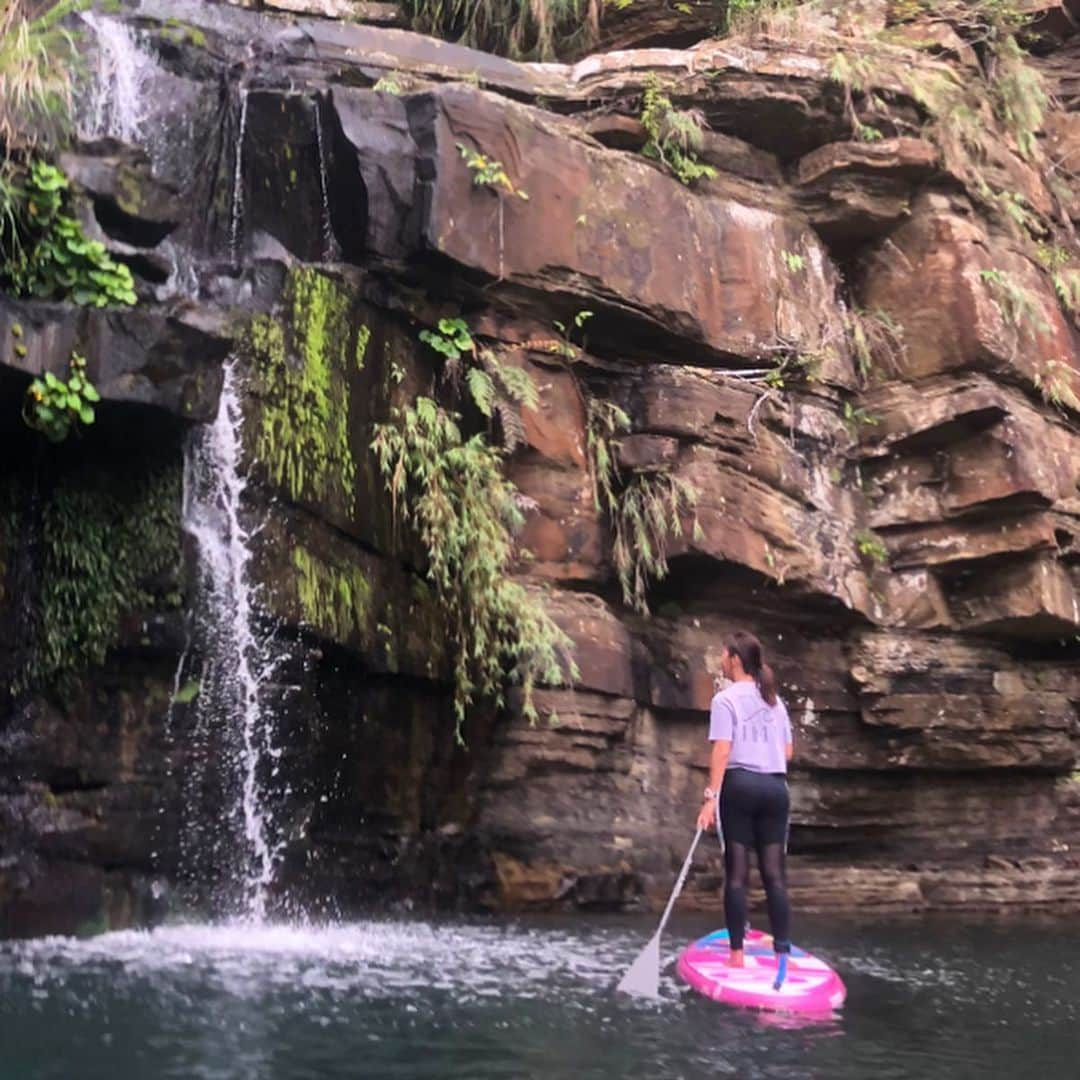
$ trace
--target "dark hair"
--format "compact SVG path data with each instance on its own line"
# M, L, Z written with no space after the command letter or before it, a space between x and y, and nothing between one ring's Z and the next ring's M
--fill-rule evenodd
M744 671L753 677L762 697L769 706L777 704L777 689L775 676L770 666L764 662L761 642L752 634L741 630L733 633L724 644L728 654L739 658Z

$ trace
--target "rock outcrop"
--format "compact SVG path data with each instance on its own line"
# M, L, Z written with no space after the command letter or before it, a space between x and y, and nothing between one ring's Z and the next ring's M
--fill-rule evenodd
M83 452L122 486L135 457L164 450L178 463L186 427L213 417L225 355L236 354L247 381L246 447L262 600L295 658L275 689L284 842L278 891L292 903L343 912L386 897L482 906L611 908L652 902L670 886L706 782L705 720L725 633L744 625L766 641L796 726L790 873L799 907L898 909L1080 906L1080 857L1072 850L1080 809L1080 332L1065 273L1077 266L1079 93L1073 74L1080 10L1040 3L1034 58L1060 103L1027 139L994 117L975 51L946 19L893 24L884 4L815 7L804 19L713 41L651 4L601 23L603 45L648 45L561 64L520 64L393 28L389 5L356 4L358 21L336 21L342 4L265 3L259 12L206 3L141 0L119 16L137 40L146 106L140 148L87 139L65 160L88 222L136 272L144 302L132 313L2 301L0 388L13 418L29 375L62 369L77 346L104 398L101 431L32 471L8 457L14 491L50 490ZM9 694L0 717L0 932L23 933L151 919L184 865L185 771L196 765L195 708L173 685L185 638L175 602L126 613L107 659L62 694L53 686ZM448 687L453 649L422 577L423 552L398 529L370 445L374 427L421 394L452 395L441 358L418 337L441 318L460 318L491 356L528 374L540 398L519 412L505 467L527 506L519 579L545 589L550 613L574 642L574 685L537 691L541 721L530 724L514 696L505 710L476 709L457 744ZM624 477L673 476L696 491L696 523L668 539L669 575L649 585L647 615L625 601L593 458L596 402L616 404L630 424L611 446ZM650 86L701 115L703 177L688 187L643 153L642 95ZM32 503L24 493L3 544L2 663L13 678L22 659L17 612L40 596ZM716 907L721 858L710 850L689 883L687 901ZM151 597L193 591L189 547ZM981 144L951 128L965 92L980 109ZM469 151L504 170L505 184L469 169ZM19 431L4 440L29 461L32 439Z

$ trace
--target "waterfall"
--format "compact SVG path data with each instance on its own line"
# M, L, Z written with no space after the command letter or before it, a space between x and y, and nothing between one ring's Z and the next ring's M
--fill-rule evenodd
M163 727L164 740L169 750L166 755L166 789L171 788L174 777L172 747L174 740L174 724L176 707L183 683L183 676L186 669L191 648L191 638L188 634L174 671L172 687ZM154 828L154 846L150 856L156 868L159 864L160 850L164 836L163 826L168 804L163 800L159 806L157 818Z
M314 104L314 117L317 140L320 185L322 201L322 213L321 217L323 248L323 260L327 262L337 261L340 257L340 250L334 233L330 212L327 171L327 162L324 145L322 111L317 98Z
M243 159L243 148L246 131L248 100L248 90L240 86L239 93L240 106L238 132L234 156L234 169L231 211L230 238L230 255L235 263L237 257L243 213L242 169Z
M122 22L91 12L84 12L81 17L92 30L96 40L96 65L93 70L92 87L81 110L81 128L88 137L112 136L129 143L139 143L146 119L147 87L156 74L156 63L152 56L141 48L130 28Z
M200 564L200 586L196 609L196 636L205 661L196 714L195 751L203 754L207 765L221 773L220 785L227 805L202 807L202 835L195 837L194 846L213 848L226 864L236 869L232 884L239 887L245 914L259 922L266 917L268 893L283 846L265 786L276 771L277 756L271 719L262 699L283 656L274 649L273 630L267 628L251 573L253 529L245 522L244 494L248 483L242 469L243 425L240 376L232 359L224 367L224 381L216 421L194 435L185 461L184 528L197 541ZM196 776L191 786L196 795L207 786ZM221 821L229 823L222 836Z

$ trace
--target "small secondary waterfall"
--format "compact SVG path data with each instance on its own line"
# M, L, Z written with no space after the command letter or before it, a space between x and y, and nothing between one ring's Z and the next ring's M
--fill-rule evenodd
M243 220L243 150L246 131L248 104L248 91L242 85L239 89L239 111L238 132L234 155L234 168L231 207L230 238L230 255L235 262L238 254Z
M266 918L268 894L283 844L268 798L266 782L277 771L272 718L261 699L283 657L263 619L251 571L253 530L245 521L244 497L247 481L242 469L243 421L240 375L231 359L224 368L224 382L216 420L192 438L185 469L184 526L197 542L200 562L200 585L196 611L196 639L204 660L202 684L197 701L196 747L219 758L203 765L218 771L226 805L218 807L194 807L195 845L214 848L218 859L235 870L231 886L239 888L243 913L259 922ZM196 795L208 786L197 776L192 787ZM226 844L222 844L220 821L228 821Z
M82 109L81 125L87 135L94 137L109 135L130 143L139 143L146 119L147 86L156 73L155 59L140 47L130 28L120 21L92 12L84 12L81 17L93 32L96 40L95 59L91 89Z
M317 141L319 174L322 203L321 223L323 246L323 259L328 262L335 261L340 258L341 252L334 233L330 210L327 170L327 160L324 141L322 111L317 98L314 104L314 119Z

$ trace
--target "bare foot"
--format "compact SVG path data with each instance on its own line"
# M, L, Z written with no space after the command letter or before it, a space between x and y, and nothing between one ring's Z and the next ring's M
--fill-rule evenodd
M741 968L745 967L744 958L744 950L731 950L727 964L728 967Z

